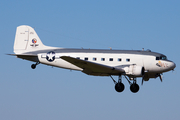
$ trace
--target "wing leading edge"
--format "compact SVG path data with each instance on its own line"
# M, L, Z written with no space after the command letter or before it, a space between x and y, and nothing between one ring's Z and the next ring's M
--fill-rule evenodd
M79 59L67 56L61 56L60 58L78 67L83 69L83 71L81 71L89 75L102 76L117 75L121 74L125 72L123 69L115 67L105 65L97 63L92 62Z

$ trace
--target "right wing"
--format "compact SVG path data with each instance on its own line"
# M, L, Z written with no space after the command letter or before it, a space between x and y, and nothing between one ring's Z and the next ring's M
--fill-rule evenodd
M83 71L81 71L89 75L105 76L113 75L117 75L121 74L125 72L123 69L114 67L101 64L93 62L82 60L75 58L67 56L61 56L61 60L62 59L78 67L83 69Z

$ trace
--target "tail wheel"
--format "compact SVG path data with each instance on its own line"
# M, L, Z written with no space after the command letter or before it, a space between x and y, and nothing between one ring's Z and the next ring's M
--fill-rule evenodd
M119 82L121 83L116 83L115 88L116 91L118 92L122 92L123 91L125 87L123 83Z
M37 68L36 67L36 64L32 64L31 67L33 69Z
M33 69L35 69L38 64L40 64L40 62L36 62L36 64L32 64L31 67Z

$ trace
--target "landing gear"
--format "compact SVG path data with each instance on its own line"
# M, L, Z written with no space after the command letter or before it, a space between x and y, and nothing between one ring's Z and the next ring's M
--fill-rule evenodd
M33 69L37 68L36 67L36 64L32 64L31 67Z
M119 79L117 83L115 80L111 77L113 76L110 76L115 84L115 90L118 92L122 92L123 91L125 87L123 83L122 82L121 75L119 75Z
M119 75L119 79L117 83L115 80L111 77L113 76L110 76L115 84L115 90L118 92L122 92L123 91L125 87L123 83L122 82L122 77L123 76ZM133 80L133 83L131 83L131 82L125 75L125 77L129 83L130 84L130 88L131 92L136 93L139 91L139 86L136 82L136 78L131 79Z
M118 92L122 92L123 91L125 87L123 83L116 83L115 88L116 91Z
M139 85L136 83L132 83L134 84L130 85L130 88L131 92L136 93L139 91Z
M136 78L132 78L133 82L132 84L129 79L125 76L125 77L129 83L130 84L130 88L131 92L136 93L139 91L139 86L136 82Z
M31 67L33 69L35 69L38 64L40 64L38 61L36 64L32 64Z

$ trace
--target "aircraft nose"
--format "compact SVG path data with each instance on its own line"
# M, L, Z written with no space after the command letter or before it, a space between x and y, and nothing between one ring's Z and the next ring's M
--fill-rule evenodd
M177 65L173 62L171 62L170 67L172 71L176 66Z

